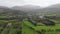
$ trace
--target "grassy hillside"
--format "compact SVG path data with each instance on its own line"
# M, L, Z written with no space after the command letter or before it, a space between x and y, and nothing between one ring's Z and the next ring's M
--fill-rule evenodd
M25 21L24 19L23 24L22 34L40 34L36 31L41 31L43 32L41 33L50 34L59 34L60 32L60 24L59 24L55 21L53 21L57 23L56 24L55 26L35 26L31 24L31 23L26 20ZM34 28L32 29L28 27L30 27ZM44 31L42 31L42 30L43 30Z

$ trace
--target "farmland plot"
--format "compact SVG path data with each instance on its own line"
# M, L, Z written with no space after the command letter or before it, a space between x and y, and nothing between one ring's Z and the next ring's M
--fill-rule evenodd
M28 21L26 20L24 20L23 23L23 28L22 26L23 30L22 28L22 34L59 34L60 32L60 25L58 21L52 20L52 21L56 23L55 26L48 26L42 25L44 26L37 26L39 25L35 26ZM57 22L58 22L58 23L57 24ZM40 23L40 25L41 25L41 24Z

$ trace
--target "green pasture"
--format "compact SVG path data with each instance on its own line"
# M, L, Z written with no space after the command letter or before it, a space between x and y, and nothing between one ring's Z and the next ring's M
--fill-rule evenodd
M38 34L37 30L38 31L41 31L43 29L47 31L43 33L48 34L60 34L60 31L56 31L56 29L60 29L60 24L56 22L59 22L54 20L53 21L57 24L54 26L35 26L29 22L27 20L27 19L23 21L22 33L23 34ZM30 29L29 27L35 28L33 29L35 30ZM49 30L53 30L54 31L49 31Z

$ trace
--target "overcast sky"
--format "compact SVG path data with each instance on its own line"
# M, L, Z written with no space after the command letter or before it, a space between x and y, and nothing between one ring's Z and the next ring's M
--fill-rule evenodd
M30 4L34 5L38 5L42 7L46 7L51 5L60 3L60 0L0 0L0 5L3 6L7 6L11 7L17 5L19 6L24 5Z

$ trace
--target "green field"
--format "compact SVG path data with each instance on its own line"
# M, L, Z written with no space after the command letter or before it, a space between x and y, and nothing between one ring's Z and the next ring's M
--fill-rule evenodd
M15 19L16 20L12 19L14 20L0 20L0 34L42 34L37 31L41 31L42 33L43 34L60 34L60 21L54 20L50 20L54 22L55 22L56 25L54 26L46 26L40 22L37 23L37 26L35 26L31 23L27 20L29 19L25 19L22 21L18 21ZM6 18L8 16L0 16L0 18ZM42 25L44 26L39 26ZM10 26L7 26L8 25ZM31 27L31 28L30 29L30 27ZM31 29L32 28L34 29ZM42 32L42 30L43 30L43 31Z
M52 20L57 24L54 26L35 26L31 24L31 23L26 20L25 21L24 19L23 24L22 34L39 34L39 33L35 31L41 31L42 29L46 31L42 32L45 34L60 34L60 30L56 30L59 29L60 29L60 24L56 23L59 21ZM35 28L33 29L35 30L30 29L29 27Z

